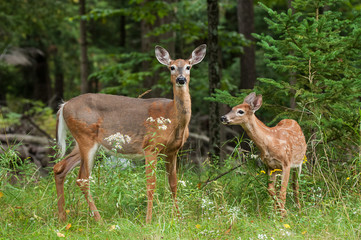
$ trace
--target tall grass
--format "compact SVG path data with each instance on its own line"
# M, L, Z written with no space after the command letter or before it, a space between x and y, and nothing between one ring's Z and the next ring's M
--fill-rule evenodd
M89 214L88 206L81 192L76 185L77 168L66 177L65 190L66 206L68 221L63 224L57 221L57 199L53 175L43 178L37 177L36 171L29 163L20 165L22 169L16 170L9 162L15 156L11 152L15 148L10 148L1 156L0 197L0 239L56 239L64 237L71 239L361 239L361 212L360 187L357 174L353 169L359 169L360 161L354 159L347 165L327 162L332 159L333 150L325 147L325 152L316 154L317 159L311 163L307 162L300 177L300 193L302 209L298 211L293 201L292 190L288 191L287 204L288 216L283 219L273 211L273 204L267 193L267 176L251 157L254 153L245 154L246 161L241 167L206 185L200 183L221 173L235 165L243 153L236 152L226 160L223 167L217 167L205 162L202 171L197 170L190 164L180 164L178 175L178 198L181 215L179 219L173 207L173 203L163 162L159 161L157 168L157 185L154 203L153 221L150 225L145 225L146 205L146 183L144 166L140 164L124 166L116 162L105 162L105 156L101 154L93 170L91 185L91 191L95 202L103 218L101 222L95 222ZM16 182L11 181L14 172L24 172ZM189 162L188 158L179 162Z

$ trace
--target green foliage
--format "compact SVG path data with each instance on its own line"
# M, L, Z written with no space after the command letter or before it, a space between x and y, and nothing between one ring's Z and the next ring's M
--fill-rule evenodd
M66 238L129 239L141 239L145 238L158 239L250 239L284 239L297 238L322 239L332 237L338 239L359 239L361 235L359 227L361 208L359 199L360 189L359 169L354 169L359 163L351 163L346 167L341 163L334 164L335 168L329 168L327 161L318 160L315 164L305 163L300 179L300 195L302 208L300 212L294 205L291 189L288 190L286 207L288 211L287 218L282 219L273 211L273 204L267 193L267 176L263 167L259 167L255 162L256 152L246 153L235 150L232 156L227 159L223 168L205 161L202 173L190 166L181 165L178 174L178 201L182 217L178 219L174 208L164 163L161 159L157 165L157 186L154 198L154 207L153 222L149 225L145 225L146 205L146 180L143 164L126 164L102 154L92 170L91 191L95 202L103 218L102 222L96 223L89 214L88 206L80 189L74 184L77 178L77 168L68 175L65 182L65 194L68 219L67 223L59 223L57 217L56 191L52 176L35 180L33 176L35 170L29 165L25 165L29 170L28 176L19 178L17 183L10 184L8 179L0 176L0 221L4 224L0 225L0 237L5 238L15 238L40 239L58 238L58 233L64 234ZM247 160L242 166L202 188L199 183L215 177L238 164L240 157ZM330 148L325 148L326 155L315 155L318 159L326 156L329 160L334 157ZM11 151L5 152L6 159L12 159ZM4 168L4 160L0 160L0 170ZM243 139L233 139L239 144Z
M140 66L143 61L150 61L149 54L137 53L137 52L130 53L105 55L102 66L98 66L100 70L90 75L89 78L96 78L100 81L104 83L104 87L101 92L112 94L117 94L136 97L135 94L139 95L148 89L138 87L143 85L143 81L147 76L151 76L155 72L147 71L138 71ZM113 62L115 59L117 63L115 64L105 58L111 58Z
M40 101L36 101L22 98L15 97L11 95L7 95L7 99L8 107L4 107L0 109L0 128L5 129L11 126L16 127L21 125L22 118L29 118L38 126L44 131L51 136L55 137L56 119L55 115L53 114L53 110L49 107L45 106L45 104Z
M346 15L336 9L347 5L345 1L300 1L296 0L292 2L294 10L276 12L260 2L260 6L270 15L265 20L272 32L268 34L254 34L264 54L266 64L276 72L276 77L265 77L259 78L259 84L256 88L257 93L262 94L264 101L264 109L270 113L273 117L270 124L277 122L283 118L293 118L299 120L307 138L318 138L322 136L322 140L334 145L345 144L351 141L355 142L357 137L351 129L357 128L359 121L359 115L358 111L361 107L360 99L361 95L361 61L359 57L361 53L361 18L360 14ZM215 95L216 100L233 106L243 101L238 97L234 98L225 92L218 91ZM296 109L288 108L291 98L294 98L297 104ZM353 146L344 151L352 151ZM343 155L343 150L338 149L339 153Z

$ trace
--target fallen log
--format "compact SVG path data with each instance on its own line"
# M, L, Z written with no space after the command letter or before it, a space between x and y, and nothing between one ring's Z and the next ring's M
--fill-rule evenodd
M0 134L0 141L8 144L19 143L34 144L38 145L49 146L49 144L52 142L46 137L34 136L22 134Z

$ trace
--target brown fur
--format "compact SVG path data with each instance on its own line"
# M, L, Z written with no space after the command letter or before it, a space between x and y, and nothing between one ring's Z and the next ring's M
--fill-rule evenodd
M125 154L140 154L145 156L146 162L147 192L148 200L146 222L150 223L152 215L153 198L156 181L154 171L156 164L157 156L161 153L166 154L166 168L170 186L177 211L179 213L176 197L177 186L176 165L176 157L179 150L184 144L188 137L188 127L191 115L191 102L189 91L190 72L185 68L201 62L205 54L206 45L202 45L193 51L191 58L187 60L180 59L176 60L171 60L167 51L160 47L156 47L156 57L162 64L167 65L170 70L172 66L176 69L171 70L171 82L173 86L174 100L160 98L148 99L143 99L101 94L84 94L70 100L63 105L62 111L64 120L70 132L78 144L72 152L54 166L54 171L58 197L59 220L66 221L66 215L64 209L64 180L68 172L80 163L80 169L77 183L83 192L96 221L101 220L100 215L89 192L89 178L96 149L101 145L108 149L113 147L104 139L118 132L131 137L131 142L124 144L119 152ZM158 129L156 124L146 121L149 117L156 118L163 117L171 120L166 130ZM177 79L184 77L187 81L184 85L177 83ZM57 126L60 117L58 113ZM153 137L155 141L150 141Z

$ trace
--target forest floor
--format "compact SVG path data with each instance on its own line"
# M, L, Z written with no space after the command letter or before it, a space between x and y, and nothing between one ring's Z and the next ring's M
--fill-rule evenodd
M68 218L65 223L59 223L57 216L57 197L53 176L37 177L36 171L30 165L23 169L18 181L10 183L10 174L0 175L0 239L175 239L361 239L361 196L354 179L346 176L341 180L333 181L328 172L321 172L314 169L312 173L305 167L300 179L300 195L302 208L298 210L295 206L290 186L287 198L287 217L283 218L273 210L273 204L266 191L267 175L253 161L206 185L199 184L231 167L231 163L222 169L205 170L200 171L193 166L181 165L178 174L178 199L181 217L177 217L173 204L163 163L158 163L157 176L157 185L154 203L152 224L145 224L146 206L146 192L144 172L144 166L121 167L117 162L105 163L98 161L94 167L91 188L92 195L102 217L102 221L96 222L91 218L85 199L76 184L77 168L69 174L65 183L66 210Z

